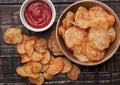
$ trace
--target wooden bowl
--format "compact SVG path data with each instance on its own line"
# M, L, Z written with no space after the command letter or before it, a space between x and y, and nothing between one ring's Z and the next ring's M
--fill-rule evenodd
M72 4L64 10L60 17L59 17L56 28L56 36L57 42L62 51L65 55L67 58L76 63L80 65L88 66L92 66L97 65L103 63L109 59L111 58L118 48L120 43L120 22L118 17L112 9L105 4L101 2L92 0L90 1L91 0L86 1L88 0L84 1L78 1ZM62 38L59 34L58 32L58 28L61 24L62 26L62 21L68 11L71 11L75 13L77 9L79 6L83 6L87 8L88 9L94 6L96 6L96 5L101 7L106 10L106 11L114 16L116 21L115 22L114 26L113 26L115 29L116 33L116 37L115 41L111 44L110 45L108 49L106 51L105 55L103 59L97 62L85 63L81 62L75 58L72 52L72 51L69 50L66 46L63 39Z

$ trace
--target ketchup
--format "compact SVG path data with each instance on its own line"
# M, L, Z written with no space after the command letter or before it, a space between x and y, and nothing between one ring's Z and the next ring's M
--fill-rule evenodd
M52 17L52 13L51 9L48 4L43 1L37 0L38 1L34 1L27 5L25 9L24 15L26 20L29 25L35 28L42 28L46 26L50 23Z

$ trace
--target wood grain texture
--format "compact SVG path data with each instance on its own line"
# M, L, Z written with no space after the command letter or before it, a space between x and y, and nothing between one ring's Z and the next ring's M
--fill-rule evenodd
M50 29L44 32L39 33L35 33L28 30L23 26L20 20L19 16L19 12L21 4L25 1L23 0L0 0L0 85L33 85L28 82L27 78L23 78L17 75L15 70L17 66L21 65L20 60L20 58L17 52L16 51L16 46L14 45L9 45L4 42L2 37L6 28L11 27L18 27L22 29L24 34L26 34L30 36L33 35L35 35L39 37L42 37L48 40L49 37L52 31L55 29L57 21L60 15L65 8L74 2L79 0L51 0L54 4L56 9L57 17L56 15L56 20L55 22ZM79 75L79 79L76 81L72 81L65 75L56 75L54 79L51 81L47 81L46 80L45 85L119 85L120 81L120 47L115 54L111 59L104 63L100 65L92 67L79 66L81 70L81 75ZM120 0L99 0L105 3L113 9L120 19L120 11L117 9L120 9Z

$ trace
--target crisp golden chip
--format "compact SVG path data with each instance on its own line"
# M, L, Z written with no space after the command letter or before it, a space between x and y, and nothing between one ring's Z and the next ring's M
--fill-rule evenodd
M60 35L61 35L64 40L65 38L65 32L66 30L62 24L61 26L59 26L58 30Z
M73 64L72 67L72 68L67 74L68 78L72 79L73 80L77 80L80 73L80 69L76 66L78 65Z
M41 53L45 53L47 49L47 41L43 38L38 38L35 43L34 48L35 46L35 51Z
M37 73L41 71L42 67L42 66L39 62L31 61L29 62L27 62L27 63L23 65L23 69L24 69L26 73Z
M46 72L53 75L58 74L63 68L63 59L61 57L57 57L54 61L53 59L53 62L50 63L49 67Z
M32 57L30 58L34 61L39 61L43 59L45 57L43 55L34 51Z
M32 72L35 73L39 73L41 71L42 67L42 65L38 62L33 62L32 65Z
M39 77L39 74L29 73L25 72L23 67L17 67L16 70L17 74L18 74L23 77L24 77L37 78Z
M103 16L98 17L92 18L91 23L91 28L99 29L103 29L107 30L108 28L108 23L105 17Z
M108 29L110 37L110 41L113 42L114 41L116 37L116 33L113 27L111 27L110 29L109 27L109 31Z
M13 44L17 44L21 43L23 38L22 39L21 29L17 28L7 28L7 29L4 34L3 37L3 38L6 43Z
M43 59L39 62L42 64L47 64L50 60L50 55L49 51L46 51L43 55L42 53Z
M99 6L93 6L92 9L91 7L89 11L91 11L95 13L94 16L99 16L104 15L104 16L106 19L108 23L109 27L112 27L115 21L115 17L112 15L111 15L104 10L104 9ZM93 16L90 18L95 18Z
M89 45L88 43L86 52L88 59L89 59L93 61L98 61L102 59L103 59L105 52L106 51L100 51L93 48L89 46Z
M20 66L16 68L16 70L17 74L18 74L23 77L26 77L26 73L23 68L23 67Z
M55 31L52 32L52 34L51 34L50 38L49 37L48 46L53 53L53 54L57 54L57 55L62 54L63 55L63 54L57 43L57 41L55 36ZM57 54L58 53L58 54Z
M38 37L33 36L31 37L30 37L26 40L25 45L25 51L27 55L31 57L33 55L34 51L34 47L35 41L37 38Z
M31 58L25 54L21 55L20 54L21 59L21 63L26 63L32 60L31 59Z
M41 72L44 72L48 69L49 65L47 64L43 64L42 67Z
M72 67L72 65L70 61L66 58L63 58L63 61L64 65L62 70L61 73L66 73L70 71Z
M103 50L109 47L110 41L110 37L108 31L109 30L99 29L92 29L91 27L89 34L88 35L89 43L91 47L102 51Z
M25 54L25 51L24 44L18 44L17 47L17 52L20 54Z
M75 21L76 25L83 29L86 29L90 27L90 21L89 14L88 10L84 7L80 6L77 10L77 12L75 14Z
M76 45L81 45L84 41L87 35L87 32L84 30L74 27L71 27L65 31L65 42L68 48L72 48Z
M54 76L55 75L52 75L48 73L44 72L43 75L46 80L52 80Z
M74 13L70 11L68 11L65 18L65 29L67 29L72 26L71 20L72 21L74 21ZM64 24L63 23L63 25L64 25Z
M26 41L29 37L27 35L23 34L22 35L23 38L22 43L25 43Z
M85 41L84 44L83 42L81 46L75 46L74 50L73 51L74 56L80 61L82 62L86 62L90 60L88 59L86 53L87 43Z
M42 85L44 82L44 78L42 73L39 73L39 77L37 78L29 78L28 76L28 80L32 83L38 85Z

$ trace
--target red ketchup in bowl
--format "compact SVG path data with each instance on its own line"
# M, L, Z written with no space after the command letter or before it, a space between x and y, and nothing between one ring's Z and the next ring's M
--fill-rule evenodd
M50 7L47 3L43 1L37 0L38 1L34 1L27 5L24 12L25 19L27 23L31 26L35 28L42 28L48 25L50 22L52 18L52 12Z

